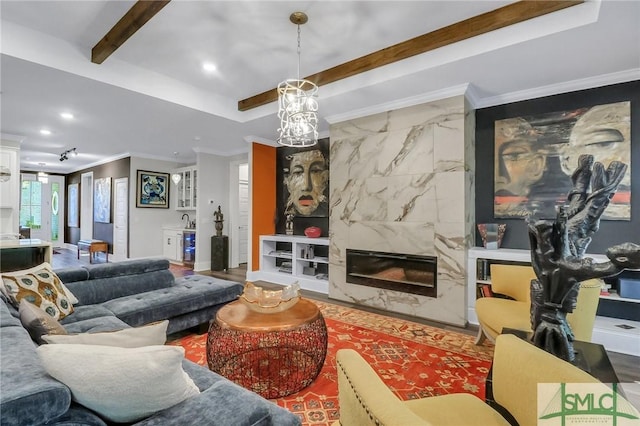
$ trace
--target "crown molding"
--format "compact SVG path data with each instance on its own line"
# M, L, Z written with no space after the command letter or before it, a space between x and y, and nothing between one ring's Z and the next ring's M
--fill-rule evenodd
M632 81L640 79L640 68L637 68L628 70L564 82L505 94L491 97L479 98L474 105L476 109L489 107L538 98L559 94L588 89Z
M254 135L248 135L244 137L244 139L248 144L257 143L264 145L276 147L278 146L277 142L274 140L269 139L262 137Z
M244 154L248 153L248 148L243 148L237 149L233 151L221 151L203 147L193 147L193 151L198 154L200 153L219 156L222 157L231 157L237 155Z
M340 114L324 117L329 124L333 124L368 116L384 112L391 111L448 98L465 94L470 84L463 84L402 99L392 101L355 110Z

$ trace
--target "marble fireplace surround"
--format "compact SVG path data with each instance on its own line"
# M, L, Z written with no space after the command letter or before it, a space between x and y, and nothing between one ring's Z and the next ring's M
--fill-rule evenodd
M466 325L466 295L465 262L467 250L473 237L474 211L474 115L464 95L360 118L331 125L330 209L329 226L329 297L357 304L461 326ZM412 254L437 257L437 298L346 283L346 249Z

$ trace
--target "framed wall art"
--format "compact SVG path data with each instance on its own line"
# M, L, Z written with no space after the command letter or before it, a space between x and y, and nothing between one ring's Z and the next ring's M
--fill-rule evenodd
M495 121L494 218L522 218L529 215L547 219L555 218L556 206L564 204L568 193L572 188L571 176L577 168L579 155L590 154L606 169L612 161L621 161L629 166L626 174L601 219L616 220L631 220L631 114L630 102L627 101L528 116L522 116Z
M110 223L111 197L111 179L109 176L104 178L99 178L94 181L94 221L101 223Z
M169 208L169 174L142 170L137 170L137 186L136 207L141 208Z
M79 227L79 184L76 183L68 185L68 214L67 221L69 227Z

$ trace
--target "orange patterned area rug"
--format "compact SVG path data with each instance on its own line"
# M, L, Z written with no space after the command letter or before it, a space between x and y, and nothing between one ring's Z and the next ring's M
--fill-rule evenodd
M493 345L477 346L473 343L476 337L328 303L314 301L319 307L326 321L328 330L328 347L326 360L320 374L310 386L295 394L273 401L301 417L303 425L314 426L326 426L339 419L337 379L335 355L339 349L350 348L360 353L387 385L400 399L405 400L461 392L470 393L484 399L485 381L493 354ZM187 358L206 367L206 335L189 335L169 343L185 347Z

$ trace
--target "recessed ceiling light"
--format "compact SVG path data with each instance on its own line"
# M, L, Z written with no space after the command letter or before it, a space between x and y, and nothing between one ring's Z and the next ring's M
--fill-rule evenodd
M217 69L216 65L212 63L207 62L202 64L203 70L204 70L208 72L212 72L216 70Z
M47 129L41 129L40 132L42 135L50 135L51 133L51 131Z
M74 117L74 115L68 112L64 112L60 113L60 115L63 119L69 120L72 120Z

